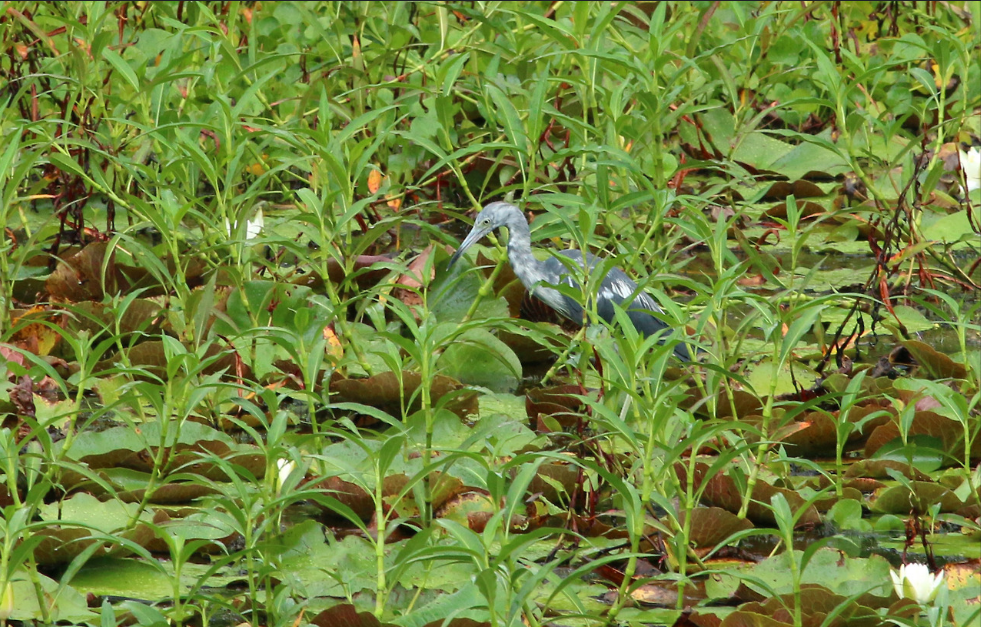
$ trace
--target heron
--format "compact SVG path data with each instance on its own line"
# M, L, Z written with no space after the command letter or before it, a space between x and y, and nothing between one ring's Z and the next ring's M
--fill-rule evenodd
M585 322L583 304L553 287L563 285L582 290L581 275L571 271L558 255L572 261L569 265L578 266L588 272L603 264L604 260L588 253L573 249L560 251L545 261L540 261L532 254L529 224L519 208L507 202L492 202L485 206L477 215L472 229L449 261L448 268L452 267L467 249L495 230L503 227L508 230L507 252L510 265L521 282L532 295L554 309L563 317L579 325ZM623 308L634 327L645 337L662 332L670 326L652 314L663 312L652 296L639 289L637 284L618 268L614 267L600 281L596 298L596 311L600 318L611 324L615 318L614 304ZM691 357L685 342L678 342L674 348L674 354L683 361L690 361Z

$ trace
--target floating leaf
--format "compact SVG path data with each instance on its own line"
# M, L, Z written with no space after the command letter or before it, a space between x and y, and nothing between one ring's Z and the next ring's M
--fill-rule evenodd
M407 403L406 412L411 415L421 407L421 399L417 391L421 383L420 373L409 371L401 373L400 377L390 371L367 378L359 379L337 377L331 381L331 391L336 394L332 399L336 402L348 402L376 407L395 417L401 417L403 408L403 402ZM459 392L464 388L458 382L449 377L438 375L433 379L431 398L435 405L444 395L453 394L454 398L445 407L462 418L478 413L477 395L473 391Z
M946 466L963 463L962 459L964 452L964 428L959 422L931 411L917 411L914 415L907 437L915 446L918 438L930 438L932 444L927 440L921 440L921 452L942 462ZM890 442L901 441L899 426L892 420L875 428L869 437L865 447L865 458L881 457L880 449ZM975 437L969 452L972 458L981 457L981 443ZM906 452L898 452L900 460L905 459Z
M569 429L575 426L585 419L588 409L586 405L578 395L584 394L585 390L577 385L565 385L548 388L528 390L526 394L526 411L533 424L534 429L537 422L540 426L542 419L546 416L554 420L564 429Z
M37 306L22 313L12 313L12 326L19 327L9 340L27 351L36 355L49 355L61 340L62 334L58 332L56 323L48 317L49 324L38 322L29 322L25 324L26 320L42 318L41 314L49 310L45 307Z
M151 510L142 510L138 504L124 504L115 500L101 502L91 495L80 493L64 501L42 506L39 510L41 517L51 523L35 532L43 538L33 551L37 563L48 565L67 563L97 542L102 545L94 555L99 556L113 555L117 556L129 554L131 550L124 545L111 541L111 535L117 535L140 546L146 546L155 534L145 523L131 527L132 516L139 514L139 520L149 521L152 517ZM103 538L99 533L108 535Z
M437 364L442 373L452 377L465 384L485 387L496 392L511 392L515 390L521 378L522 368L520 361L511 349L488 331L481 329L472 329L467 331L445 349Z
M936 379L964 379L967 375L966 368L961 364L956 363L947 356L940 353L930 346L917 340L908 340L901 342L930 377Z
M60 260L55 270L46 281L46 289L53 298L63 301L75 302L86 301L101 301L105 294L114 294L127 291L128 284L117 271L112 257L106 265L107 242L94 242L72 255Z
M735 533L753 528L753 523L744 518L740 518L724 509L716 507L699 507L691 510L690 537L692 543L696 548L705 549L712 549ZM682 523L686 518L683 511Z
M933 505L939 504L941 513L955 512L967 505L947 488L933 482L913 481L908 488L906 485L897 485L889 487L875 494L871 501L871 508L876 512L886 514L908 515L912 512L918 515L925 515Z
M697 462L692 480L696 491L702 488L705 482L702 500L711 505L722 508L732 513L740 512L743 498L734 480L722 473L707 477L710 466ZM760 479L754 487L746 516L753 522L769 525L775 525L776 521L773 511L762 503L769 503L772 496L776 494L783 494L794 513L804 506L805 501L796 491L775 487ZM816 524L821 521L817 510L811 505L798 518L797 526ZM688 471L684 464L678 463L675 467L680 481L687 482Z

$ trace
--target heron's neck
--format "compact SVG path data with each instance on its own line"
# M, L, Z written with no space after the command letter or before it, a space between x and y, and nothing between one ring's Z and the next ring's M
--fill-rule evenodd
M521 282L527 289L532 290L540 282L546 278L542 268L542 264L532 253L529 226L523 215L515 211L514 215L510 216L506 225L508 229L508 241L507 248L510 265Z

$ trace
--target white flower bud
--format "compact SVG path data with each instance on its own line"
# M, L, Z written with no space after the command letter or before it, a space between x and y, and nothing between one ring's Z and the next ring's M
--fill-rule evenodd
M965 176L968 192L981 188L981 151L977 147L973 147L968 151L959 150L960 160L960 164Z
M934 576L926 565L920 564L902 565L898 573L894 571L890 572L897 595L902 599L910 599L922 604L930 603L936 596L941 586L944 582L944 574L942 570Z

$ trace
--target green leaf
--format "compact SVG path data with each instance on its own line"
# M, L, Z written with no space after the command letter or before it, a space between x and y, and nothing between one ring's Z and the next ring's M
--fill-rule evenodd
M506 135L517 151L516 157L523 166L530 152L529 140L518 112L511 100L496 85L490 84L487 89L496 107L495 115L504 128Z
M438 362L441 373L455 378L465 384L481 386L497 392L509 392L515 390L521 377L522 365L512 350L488 331L481 329L471 329L463 334L446 349Z
M135 91L139 91L140 87L140 81L135 72L126 60L119 54L107 46L102 49L102 57L114 67L126 81Z

